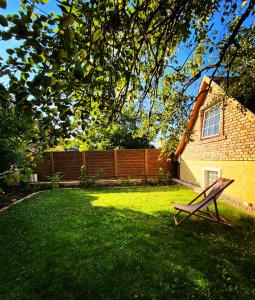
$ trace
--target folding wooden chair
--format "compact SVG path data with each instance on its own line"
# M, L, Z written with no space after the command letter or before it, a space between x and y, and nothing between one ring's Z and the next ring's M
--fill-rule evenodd
M234 182L234 180L224 178L220 178L217 180L207 188L190 202L186 205L184 205L173 202L175 209L179 211L174 215L175 226L179 225L184 221L193 215L206 219L208 219L214 222L231 226L233 226L220 216L218 211L217 200L225 188ZM176 217L182 213L187 213L187 215L178 221ZM215 211L214 213L209 210L209 206L214 205ZM201 197L201 196L205 196L202 200L196 203L193 203Z

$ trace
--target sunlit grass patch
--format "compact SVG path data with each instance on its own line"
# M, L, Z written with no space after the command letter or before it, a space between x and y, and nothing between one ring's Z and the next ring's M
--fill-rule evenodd
M60 190L42 193L15 206L5 213L0 214L0 278L1 282L0 299L194 299L252 299L255 295L255 251L254 247L255 235L254 219L242 212L223 203L219 204L222 215L235 225L233 229L196 218L192 218L179 228L174 228L172 219L173 211L171 201L186 202L193 198L195 193L189 189L177 185L165 187L108 188L95 190Z

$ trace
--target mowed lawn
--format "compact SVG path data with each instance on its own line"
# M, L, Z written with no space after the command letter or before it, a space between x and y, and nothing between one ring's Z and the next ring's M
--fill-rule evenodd
M195 196L195 192L177 185L166 187L109 188L87 191L76 189L65 189L41 193L14 206L7 211L0 214L0 299L55 299L214 299L255 299L255 218L225 204L220 204L220 210L223 216L234 224L234 229L195 218L191 219L178 228L173 227L171 201L186 202Z

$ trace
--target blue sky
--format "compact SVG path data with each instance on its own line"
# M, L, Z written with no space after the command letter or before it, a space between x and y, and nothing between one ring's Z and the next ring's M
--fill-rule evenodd
M7 41L0 41L0 55L3 59L7 59L6 49L12 49L19 46L20 42L14 39L12 39ZM1 9L0 7L0 14L6 15L11 14L17 13L20 7L20 1L18 0L7 0L7 5L6 9ZM36 6L46 12L50 12L53 11L57 13L61 11L57 5L55 0L48 0L48 4L44 5L37 4ZM3 78L1 78L1 82L5 84L8 82L7 76ZM3 27L1 27L1 30L3 30Z
M18 0L7 0L7 8L5 9L5 13L13 13L17 12L18 9L20 5L20 1ZM56 0L48 0L48 4L44 5L38 5L38 4L36 5L46 11L59 11L59 9L56 4Z
M6 9L0 9L0 14L2 14L4 15L17 13L17 12L20 7L20 1L18 0L7 0L7 5ZM16 41L13 39L6 42L0 41L0 56L4 58L6 57L5 52L6 49L11 48L11 49L16 47L19 45L19 41ZM58 6L56 4L56 0L48 0L48 4L44 5L41 5L37 4L36 6L47 12L49 12L53 11L57 13L61 11L60 10Z

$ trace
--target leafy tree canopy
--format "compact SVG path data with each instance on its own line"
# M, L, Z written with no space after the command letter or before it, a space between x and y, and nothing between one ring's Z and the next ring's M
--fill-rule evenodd
M20 47L6 50L10 57L0 64L1 75L8 76L8 84L3 92L10 94L20 108L20 112L29 110L37 122L38 138L46 145L53 145L61 138L71 138L95 124L109 124L120 117L125 109L132 111L141 124L141 134L148 132L148 127L153 132L160 131L162 135L170 137L180 134L194 98L189 95L189 87L206 71L210 71L213 76L228 72L245 45L249 42L250 32L254 31L254 23L249 20L254 18L254 0L247 1L167 0L156 1L152 0L108 0L102 1L68 0L56 1L62 13L47 12L41 4L47 4L48 0L21 0L19 11L15 14L0 17L1 32L0 37L4 42L13 39L20 41ZM6 8L6 0L0 0L0 8Z
M10 99L5 90L3 86L0 83L0 89L3 93L0 93L0 174L9 169L14 165L16 166L19 165L25 167L33 157L33 156L28 153L26 153L26 149L35 141L34 136L36 132L35 124L31 115L24 107L20 112L19 106L13 104L14 99Z
M148 130L146 133L142 133L140 129L141 124L140 123L131 112L127 112L125 111L119 119L111 123L110 125L106 127L100 124L91 123L89 129L84 132L80 131L76 136L76 137L70 140L60 140L57 146L50 149L55 151L72 150L77 149L81 151L88 150L97 150L120 149L129 149L150 148L154 148L153 141L157 140L154 132L154 134Z
M78 144L82 145L82 141L86 141L87 149L99 149L103 150L108 149L129 149L150 148L154 148L153 144L152 142L156 139L155 133L149 131L149 130L145 133L140 130L141 123L135 117L132 113L128 112L124 112L120 118L114 122L109 126L105 128L99 125L95 126L93 130L91 129L85 134L78 134Z

